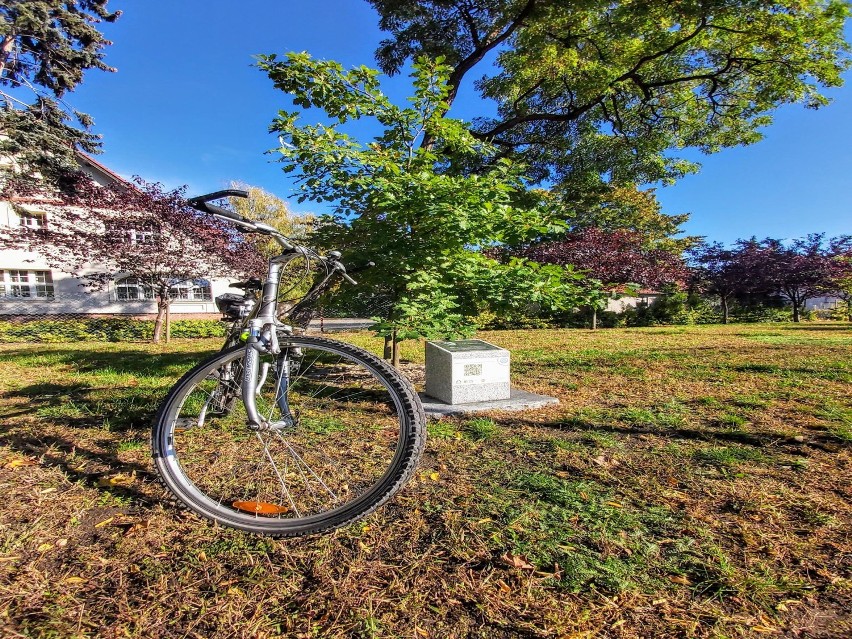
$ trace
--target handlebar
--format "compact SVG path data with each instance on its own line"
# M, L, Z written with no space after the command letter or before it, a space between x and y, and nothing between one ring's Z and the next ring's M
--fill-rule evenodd
M187 200L190 206L200 211L234 222L248 230L257 230L256 224L232 211L215 205L209 204L210 201L221 199L227 197L237 197L248 198L248 191L233 189L227 189L191 198Z
M226 189L207 194L193 197L187 200L190 206L199 211L211 214L217 217L227 219L247 231L270 235L287 250L305 250L299 247L294 247L282 234L272 227L262 223L253 221L243 217L233 211L209 203L209 202L227 197L249 198L248 191L237 189ZM357 281L348 274L345 267L339 260L341 254L337 251L330 251L328 255L324 257L314 254L319 258L328 263L334 271L351 284L357 285ZM353 271L353 273L375 265L372 261Z

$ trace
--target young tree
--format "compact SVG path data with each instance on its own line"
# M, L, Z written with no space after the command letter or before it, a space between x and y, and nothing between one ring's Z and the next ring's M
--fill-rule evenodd
M740 253L734 249L727 249L720 243L703 243L689 252L693 263L692 274L693 282L702 292L719 297L723 313L723 323L728 325L730 314L730 302L738 295L748 292L746 288L749 276L743 265L742 261L738 259Z
M451 67L447 102L449 106L466 80L475 75L474 89L496 106L496 115L477 118L472 135L501 149L495 157L521 157L530 165L532 177L561 185L560 193L568 203L606 186L673 180L698 169L696 164L676 157L671 151L691 147L709 153L728 147L756 142L778 106L793 102L816 108L827 103L821 88L842 85L842 73L850 64L843 29L851 9L845 0L771 0L764 2L712 0L697 2L636 2L541 0L369 0L380 15L380 27L391 34L375 52L382 71L397 73L407 61L421 55L443 56ZM422 142L427 146L435 142L428 134Z
M417 60L414 66L414 94L407 109L393 105L379 88L378 72L361 66L346 72L337 62L318 61L303 53L290 53L280 60L275 56L263 56L259 65L280 89L292 95L295 104L305 110L316 107L328 124L301 125L298 113L280 112L271 128L281 136L280 152L285 171L295 172L301 191L300 199L332 203L335 215L322 221L315 237L326 247L343 249L350 263L374 261L376 266L359 274L363 290L370 291L382 314L377 325L384 333L390 357L397 359L397 342L403 337L447 335L463 329L484 302L508 305L526 303L524 299L512 299L493 288L507 268L478 249L554 230L544 209L514 206L513 197L524 190L518 167L503 159L476 173L458 168L494 154L494 147L476 140L462 122L446 118L448 91L446 80L449 70L441 61ZM375 119L384 131L370 142L361 142L344 131L347 124L363 118ZM553 304L578 292L568 272L558 287L538 291ZM510 267L531 287L549 280L519 260ZM423 295L424 285L433 297L430 304ZM426 135L435 144L420 144Z
M844 303L847 320L852 322L852 236L843 236L831 239L829 249L832 259L831 289L833 294L837 295Z
M180 190L165 192L157 185L103 187L79 177L72 194L33 192L27 202L47 213L47 224L42 228L35 229L25 226L5 230L0 239L1 248L23 248L41 254L52 267L68 272L85 281L91 289L102 290L118 276L131 277L156 300L158 312L152 341L160 342L164 327L167 340L169 309L179 285L204 277L214 277L235 273L257 273L262 266L254 247L235 236L227 226L188 207Z
M683 260L679 253L665 246L647 245L644 234L637 231L619 230L610 231L590 227L569 233L559 240L540 243L516 252L521 256L539 263L548 264L571 265L591 278L592 290L599 290L603 293L592 297L592 329L596 328L597 311L604 308L617 288L632 284L650 287L659 287L685 281L687 273Z
M102 21L113 22L121 13L107 10L108 0L7 0L0 5L0 129L4 135L0 142L0 154L15 157L19 168L29 174L36 172L55 182L61 182L65 175L77 170L73 150L76 146L88 152L98 152L98 137L89 131L92 121L88 115L74 111L65 105L62 98L79 84L88 69L115 71L103 61L105 47L111 44L95 27Z

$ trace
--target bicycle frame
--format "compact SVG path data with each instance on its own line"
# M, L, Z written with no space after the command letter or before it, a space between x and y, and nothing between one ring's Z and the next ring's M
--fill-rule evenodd
M247 328L246 353L241 387L242 399L246 410L248 426L253 429L266 430L292 425L293 417L287 405L287 386L290 371L289 348L282 353L277 333L292 334L292 327L279 321L276 316L281 273L285 265L299 257L309 260L313 257L331 267L324 278L313 286L309 291L290 311L291 318L312 303L330 284L333 275L338 274L351 283L357 283L346 274L345 268L338 260L340 253L335 251L329 253L327 257L322 257L309 248L293 244L274 227L244 218L230 210L210 204L210 201L228 197L248 197L248 192L232 189L192 198L188 201L194 208L231 222L244 231L259 233L271 236L284 250L281 254L270 258L267 278L262 287L260 302L240 328ZM276 401L281 409L284 419L273 426L261 416L257 408L255 397L258 389L265 381L269 368L264 369L261 378L260 359L261 353L278 357L279 374Z
M277 318L277 308L281 271L286 264L299 257L309 258L307 252L303 247L291 246L285 248L285 252L270 259L267 279L263 285L260 301L256 313L252 313L246 324L249 332L245 347L246 355L241 385L242 399L248 418L249 427L263 430L269 426L259 413L255 399L257 390L260 384L260 354L267 354L281 356L282 352L277 332L290 333L293 327L282 323ZM279 358L276 397L285 422L282 426L292 425L293 417L287 402L287 392L290 366L288 349L284 350L283 356ZM268 367L263 374L263 382L268 372Z

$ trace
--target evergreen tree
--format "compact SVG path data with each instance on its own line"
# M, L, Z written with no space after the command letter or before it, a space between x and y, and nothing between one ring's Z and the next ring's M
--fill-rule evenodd
M73 110L62 99L79 84L88 69L115 71L103 61L104 48L111 43L99 32L97 25L104 21L113 22L122 12L110 12L107 8L108 0L5 0L0 6L0 130L0 154L15 157L16 169L25 174L40 173L45 179L62 185L67 174L76 170L74 147L89 152L98 152L100 138L89 130L93 120L89 115Z

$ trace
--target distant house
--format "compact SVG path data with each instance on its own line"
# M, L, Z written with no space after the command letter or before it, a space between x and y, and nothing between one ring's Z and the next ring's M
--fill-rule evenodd
M839 297L827 295L829 296L822 296L808 299L805 303L805 310L824 310L828 311L837 309L842 304L843 300Z
M607 303L606 311L621 313L630 308L636 308L641 305L645 305L649 306L664 296L664 293L656 290L643 290L638 291L635 295L622 295L618 297L610 298Z
M156 304L152 291L127 274L117 273L104 290L93 291L85 286L85 281L50 267L43 254L22 250L0 250L0 316L117 315L144 317L156 315ZM240 292L229 288L228 280L208 278L201 274L194 281L177 283L173 288L175 298L171 306L171 315L199 316L218 313L213 299L223 292ZM13 202L0 200L0 225L11 227L23 225L36 228L50 223L49 214L39 208L37 198L14 198ZM78 153L78 161L82 170L96 183L103 186L118 184L132 188L123 178L92 158L82 153ZM144 231L134 236L131 230L130 242L145 242ZM91 271L102 270L93 265Z

